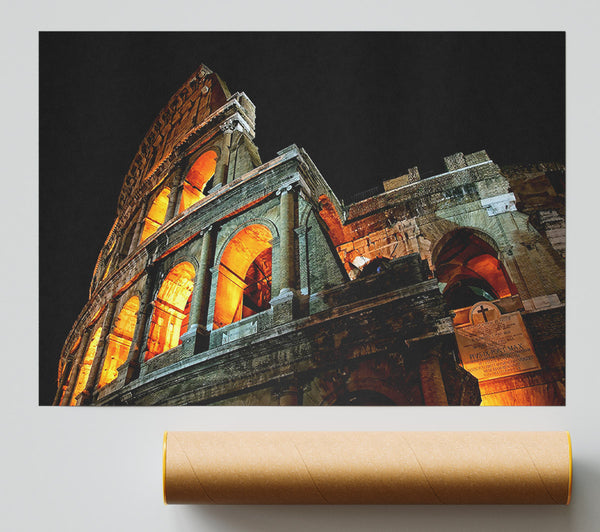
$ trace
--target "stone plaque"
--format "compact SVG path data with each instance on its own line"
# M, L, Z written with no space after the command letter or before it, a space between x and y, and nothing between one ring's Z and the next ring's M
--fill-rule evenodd
M540 365L519 312L500 315L495 320L454 328L460 355L464 368L481 381L523 373L540 369Z

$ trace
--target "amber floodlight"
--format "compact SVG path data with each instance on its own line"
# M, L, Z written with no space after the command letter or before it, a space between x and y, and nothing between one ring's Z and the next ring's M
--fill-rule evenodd
M572 479L571 445L569 432L169 432L164 434L163 457L163 483L165 504L189 504L569 504Z

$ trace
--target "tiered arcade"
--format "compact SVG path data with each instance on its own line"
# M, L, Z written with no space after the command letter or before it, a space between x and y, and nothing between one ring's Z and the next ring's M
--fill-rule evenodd
M416 168L384 184L384 192L347 206L341 204L304 150L292 145L264 164L254 143L255 108L244 93L231 94L217 75L203 65L169 101L144 139L125 179L116 218L98 259L88 301L71 330L61 354L55 405L156 404L339 404L441 405L484 404L564 404L564 263L556 230L552 241L521 212L508 180L484 152L446 157L446 172L423 179ZM532 369L499 375L481 382L463 368L454 330L467 324L471 307L480 301L491 302L500 314L521 315L539 363ZM555 208L549 218L564 226L564 213ZM514 171L511 178L516 182L525 174Z

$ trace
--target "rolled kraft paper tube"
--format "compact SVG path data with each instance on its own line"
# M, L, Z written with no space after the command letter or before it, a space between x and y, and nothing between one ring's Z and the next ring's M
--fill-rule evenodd
M163 466L164 497L166 503L211 504L569 504L572 472L570 438L568 432L167 432L164 439Z

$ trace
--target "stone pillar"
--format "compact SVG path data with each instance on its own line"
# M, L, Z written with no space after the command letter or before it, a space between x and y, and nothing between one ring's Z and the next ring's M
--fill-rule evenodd
M239 152L239 148L244 138L241 127L239 125L232 134L229 149L229 163L227 173L227 183L230 183L234 181L238 175L238 170L237 165Z
M182 170L179 170L178 175L174 179L171 187L170 188L168 205L166 210L164 224L170 220L178 214L178 210L180 193L180 188L182 187L182 183L180 182L182 175Z
M129 250L131 246L131 241L127 242L128 232L127 233L123 227L119 232L119 245L118 243L119 248L118 252L119 262L121 263L128 255Z
M146 268L146 281L141 296L139 309L137 314L137 318L131 345L126 364L126 373L125 382L128 383L139 375L140 356L143 351L143 347L146 340L145 336L146 326L149 315L152 311L151 300L156 272L156 265L151 265Z
M144 217L145 210L143 207L140 212L140 219L136 223L129 250L127 254L131 254L138 247L145 221L145 215Z
M280 264L280 239L278 235L270 239L272 258L272 272L271 295L272 300L278 295L280 291L279 272L280 274L279 262Z
M279 395L279 406L297 406L299 403L298 396L299 392L299 388L295 380L290 381L290 382L283 384L280 390Z
M74 356L71 352L67 357L58 385L57 390L52 405L54 406L59 404L62 397L62 392L66 391L65 388L67 384L67 380L70 374L73 364Z
M124 234L122 228L117 231L115 231L114 236L114 240L115 242L113 250L113 266L116 270L120 264L122 260L126 255L123 251L122 246L123 248L123 244Z
M124 235L121 244L121 248L120 255L123 259L128 256L133 249L132 247L134 235L137 229L137 222L134 222L124 230L123 235Z
M295 230L296 207L297 199L296 192L291 185L279 189L277 193L280 197L279 229L280 233L280 293L296 288L296 273Z
M230 152L233 131L235 130L234 122L229 121L221 125L221 131L223 132L220 157L217 161L215 171L213 182L213 189L217 188L226 184L229 164Z
M211 284L211 270L214 261L215 247L216 242L215 233L212 226L204 230L199 267L196 275L190 308L189 323L188 331L181 338L184 343L189 341L193 341L193 352L195 353L208 348L208 338L207 323Z
M210 268L209 267L210 277L210 283L209 300L207 316L207 323L206 328L208 332L212 331L214 320L214 316L216 300L217 289L219 277L219 264L217 264Z
M113 297L108 303L102 327L102 334L99 341L86 386L83 392L84 396L82 404L89 404L91 400L93 392L97 383L99 373L103 365L108 345L108 338L112 330L115 311L118 299Z
M84 357L88 347L91 331L91 327L86 327L83 333L79 351L75 360L69 379L69 383L62 400L60 404L63 405L69 405L77 380L82 361Z
M448 406L447 396L441 370L439 358L436 354L422 360L419 365L419 373L421 382L421 386L425 405L430 406Z
M309 277L308 252L308 227L304 226L303 227L299 227L294 230L297 236L298 241L299 259L299 286L301 294L306 295L310 294Z
M278 278L279 294L271 299L271 305L273 309L273 316L274 324L277 325L291 321L297 317L298 311L298 296L296 290L297 281L296 268L296 235L295 231L297 200L297 194L292 185L286 185L276 192L280 197L279 230L279 243Z

